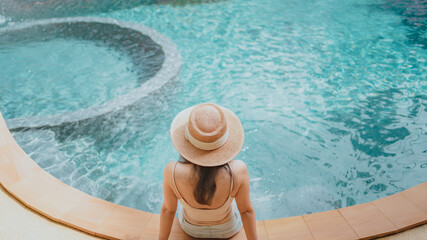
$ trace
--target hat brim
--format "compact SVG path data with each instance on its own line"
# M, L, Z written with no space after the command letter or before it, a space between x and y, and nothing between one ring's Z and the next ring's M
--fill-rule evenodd
M225 144L219 148L212 150L202 150L192 145L185 137L185 133L186 123L188 122L191 111L195 106L192 106L178 113L172 122L170 130L171 139L175 148L183 158L195 164L208 167L219 166L227 163L234 159L238 155L242 148L244 140L244 131L240 119L230 110L220 106L220 107L223 112L226 119L229 130L229 135Z

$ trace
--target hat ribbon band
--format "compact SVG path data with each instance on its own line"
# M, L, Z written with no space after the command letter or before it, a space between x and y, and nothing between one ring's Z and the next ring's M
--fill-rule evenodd
M218 148L224 145L225 144L227 140L229 135L229 131L228 126L225 133L222 137L217 140L213 142L207 143L209 142L203 142L196 139L191 135L188 129L188 125L186 125L185 134L186 139L194 146L200 149L205 150L213 150Z

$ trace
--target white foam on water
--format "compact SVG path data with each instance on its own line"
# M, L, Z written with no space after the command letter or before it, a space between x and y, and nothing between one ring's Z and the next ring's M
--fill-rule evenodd
M7 19L5 19L7 18L1 15L0 16L0 24L1 24L5 23Z
M251 198L254 205L257 206L256 211L257 219L264 220L268 219L300 215L312 213L334 209L341 206L336 205L337 200L325 186L319 184L317 185L307 185L289 189L283 189L283 191L278 193L266 194L265 193L261 194L251 193Z

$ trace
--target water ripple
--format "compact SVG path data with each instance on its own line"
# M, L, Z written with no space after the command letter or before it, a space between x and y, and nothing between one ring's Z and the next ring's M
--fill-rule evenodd
M179 157L170 142L169 125L175 115L183 108L205 101L214 102L228 107L239 115L245 129L245 143L239 157L247 163L251 177L251 196L259 220L297 215L343 207L374 200L403 190L426 181L427 155L427 113L426 48L408 38L408 32L419 30L422 36L422 27L414 28L402 23L402 15L383 7L394 3L367 0L359 1L324 0L320 1L249 1L238 0L178 7L171 5L142 6L98 15L144 24L170 37L178 46L184 61L180 80L169 83L158 92L138 101L135 105L97 118L32 131L20 130L13 133L19 143L40 163L46 155L33 145L34 133L48 131L51 135L45 139L58 148L51 151L63 154L79 173L111 193L105 198L111 201L151 212L159 212L163 196L161 189L163 166ZM79 177L63 173L66 180ZM45 166L59 164L46 162Z

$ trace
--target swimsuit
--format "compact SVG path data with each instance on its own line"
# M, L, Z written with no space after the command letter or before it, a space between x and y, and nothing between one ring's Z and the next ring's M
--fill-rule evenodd
M229 167L231 175L231 181L230 192L228 198L224 204L218 208L212 209L201 209L195 208L188 204L179 192L176 186L174 174L177 161L174 166L172 175L174 187L178 195L178 198L181 205L178 211L178 220L183 230L189 235L196 238L229 238L238 233L242 229L242 224L237 207L231 196L234 182L233 179L233 174L230 167ZM225 221L224 223L216 224L216 222Z

